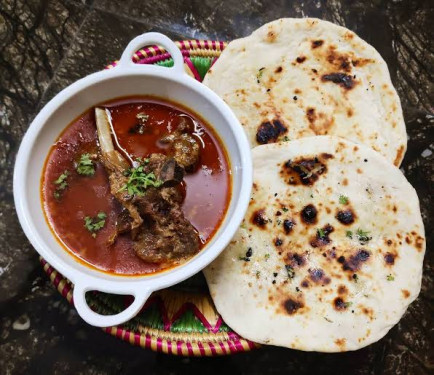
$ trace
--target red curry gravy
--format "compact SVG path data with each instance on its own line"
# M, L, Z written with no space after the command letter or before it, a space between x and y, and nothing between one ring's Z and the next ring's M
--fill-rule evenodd
M134 275L154 273L162 270L162 266L145 262L136 255L132 248L132 240L129 234L120 235L113 245L108 245L109 238L115 230L116 220L122 208L120 204L111 194L107 174L103 166L98 160L95 164L95 173L90 177L76 173L76 165L83 153L98 154L97 132L95 122L94 108L91 108L66 127L52 147L46 161L42 179L41 190L46 217L52 229L65 248L89 265L107 272L128 275ZM193 134L198 140L201 148L199 164L193 173L186 173L184 179L185 198L182 207L185 216L198 231L202 248L214 235L225 215L230 200L231 186L230 167L226 151L219 137L205 121L185 108L153 97L125 97L108 102L102 105L110 110L114 133L114 142L120 152L129 159L145 158L152 153L160 153L167 154L167 147L158 140L165 135L174 131L181 116L186 116L194 122L195 130ZM95 217L99 212L104 212L107 216L104 227L93 236L84 225L85 216ZM141 134L133 131L137 123L136 115L145 112L149 117L147 124L152 131ZM67 187L58 198L55 193L58 186L54 183L63 172L68 170Z

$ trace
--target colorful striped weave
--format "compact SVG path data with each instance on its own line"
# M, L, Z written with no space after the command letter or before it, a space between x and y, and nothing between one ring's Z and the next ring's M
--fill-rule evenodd
M110 327L102 329L106 332L133 345L163 353L182 356L211 356L226 355L248 351L260 346L256 343L243 339L226 325L216 310L209 294L201 293L189 293L176 291L169 288L152 294L140 313L134 318L121 326ZM226 46L226 42L203 40L186 40L175 43L181 50L184 60L186 71L201 82L206 73ZM96 311L101 314L115 314L126 308L131 301L128 296L113 295L97 292L86 294L87 303ZM173 66L173 61L168 53L160 46L149 46L136 52L133 57L133 61L139 64L156 64L168 67ZM45 271L56 288L69 303L73 304L73 284L41 258L41 262ZM114 68L118 62L114 62L105 68Z

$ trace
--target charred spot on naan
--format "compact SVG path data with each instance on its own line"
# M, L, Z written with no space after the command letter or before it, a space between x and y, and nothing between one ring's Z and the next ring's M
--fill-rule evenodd
M310 157L303 157L289 160L283 164L280 173L281 177L290 185L301 185L299 184L310 186L314 184L318 180L319 176L327 172L326 160L332 158L332 155L323 153L321 155L309 158Z
M304 266L306 263L306 259L304 254L295 253L289 252L286 258L286 263L293 268L298 268Z
M304 56L300 56L296 58L296 62L301 64L302 63L306 60L306 57Z
M251 218L251 223L260 228L264 229L269 221L265 213L265 210L263 209L259 209L254 212Z
M283 306L284 310L287 314L292 315L296 314L298 311L304 307L304 302L301 297L294 298L292 297L285 300L284 299Z
M322 228L318 229L314 238L310 241L310 245L315 248L320 247L322 247L328 245L331 241L331 240L328 235L334 231L334 229L331 225L327 224Z
M359 249L355 254L351 255L347 258L346 257L342 255L337 258L337 260L341 265L342 263L342 269L345 271L350 271L352 272L360 270L361 266L370 259L370 252L364 249Z
M318 268L313 268L315 269L309 269L308 271L310 280L314 282L315 284L319 285L324 286L330 283L331 279L325 275L325 273L322 269Z
M346 311L351 304L350 302L345 302L344 299L340 297L336 297L333 301L333 306L335 310L340 311Z
M306 111L306 116L309 122L310 123L314 123L316 121L317 117L314 108L309 107Z
M290 219L285 219L283 223L283 227L286 234L290 234L292 231L295 224L296 226L296 222L294 220Z
M397 254L394 254L390 252L387 252L384 256L384 260L386 264L386 265L390 266L394 265L395 261L395 259L397 256Z
M256 135L256 141L260 144L265 144L269 143L276 142L279 137L280 136L288 131L284 124L278 119L276 119L271 121L267 121L261 124L258 128Z
M330 74L326 74L322 75L321 80L324 82L332 82L339 85L346 90L351 90L356 84L356 80L355 82L354 76L344 73L328 73Z
M353 223L354 223L355 219L356 219L356 215L352 209L350 208L343 210L338 210L338 211L335 217L341 223L345 225L349 225Z
M340 53L336 51L336 47L332 46L331 45L328 51L327 60L327 61L334 69L343 70L346 72L350 72L352 69L352 63L351 54L347 53Z
M300 213L300 216L303 222L307 224L315 224L317 221L317 216L318 212L315 206L311 204L305 206Z
M274 245L277 247L280 247L283 243L282 239L278 238L277 237L274 241Z
M324 43L324 41L322 40L313 40L311 43L311 48L314 49L315 49L322 46Z

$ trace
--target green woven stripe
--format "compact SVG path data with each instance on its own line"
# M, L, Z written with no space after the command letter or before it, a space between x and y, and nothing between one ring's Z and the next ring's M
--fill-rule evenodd
M211 63L212 59L208 57L191 57L190 59L201 77L203 79L205 75L211 67Z
M167 67L172 67L174 63L172 58L169 58L169 59L161 61L155 63L154 65L157 65Z
M180 316L172 325L170 331L176 333L184 332L189 333L198 332L203 333L208 331L204 326L200 320L195 317L194 313L190 310L186 310L185 313Z

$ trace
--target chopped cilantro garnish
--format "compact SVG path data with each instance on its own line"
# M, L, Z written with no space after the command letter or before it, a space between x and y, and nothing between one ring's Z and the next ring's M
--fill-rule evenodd
M256 278L259 279L260 273L260 271L256 271Z
M358 239L361 243L364 243L369 241L373 238L368 236L369 232L370 231L363 231L362 229L358 229L356 232L356 235Z
M270 258L270 254L268 253L266 255L265 253L265 257L264 255L266 261Z
M292 266L288 265L285 265L286 270L289 278L294 278L295 274L295 272Z
M289 211L288 210L288 208L284 207L282 207L282 211L285 212Z
M54 182L55 185L58 185L56 189L63 190L67 187L67 182L66 180L69 174L69 171L65 170Z
M90 176L94 174L95 172L95 167L93 162L90 157L90 153L85 153L81 155L79 163L77 165L77 169L76 167L77 172L81 175Z
M56 186L57 185L55 192L53 194L56 199L58 199L61 197L61 193L67 188L68 184L67 179L69 175L69 171L67 170L66 170L53 182Z
M353 237L353 232L349 230L347 231L346 232L346 237L350 238L351 240Z
M348 202L348 197L344 196L345 195L340 195L339 198L339 203L343 204L347 204Z
M322 239L323 238L327 237L326 236L325 231L323 229L319 228L318 230L317 228L317 236Z
M160 180L158 180L153 172L147 173L144 172L144 165L148 162L145 160L137 167L128 169L125 173L125 176L129 177L127 183L123 185L120 191L128 191L128 194L132 195L136 195L140 196L144 194L147 188L151 187L155 187L157 188L161 186L163 182Z
M240 256L239 255L238 260L242 260L247 262L251 261L249 260L251 259L245 256Z
M92 217L86 216L84 219L85 223L84 225L86 229L90 232L91 232L93 237L96 237L96 232L103 228L105 224L106 214L103 212L99 212L96 217Z
M387 280L390 281L394 281L395 278L394 277L392 274L388 274L390 275L387 275Z
M347 308L349 307L354 303L350 302L344 302L344 307Z
M288 136L284 136L282 140L283 142L287 142L291 140L289 138Z

